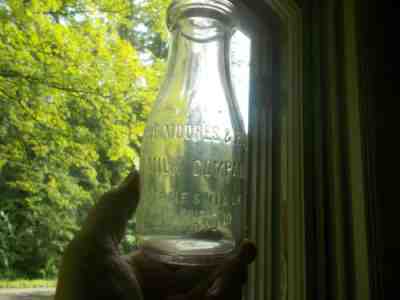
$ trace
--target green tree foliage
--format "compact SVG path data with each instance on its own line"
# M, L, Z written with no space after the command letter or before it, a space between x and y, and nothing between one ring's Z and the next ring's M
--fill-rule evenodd
M166 30L164 24L168 0L0 0L0 278L11 272L32 276L43 276L54 275L61 251L66 243L73 235L94 198L120 181L129 171L138 158L144 124L156 94L164 68Z

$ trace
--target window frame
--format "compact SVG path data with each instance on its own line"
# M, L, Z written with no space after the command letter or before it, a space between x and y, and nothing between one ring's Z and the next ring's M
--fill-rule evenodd
M293 1L268 1L255 1L245 9L241 9L241 29L252 37L252 50L249 127L249 176L247 194L247 201L244 208L244 234L256 242L259 250L258 258L251 268L246 293L246 299L280 299L284 298L300 300L306 297L304 280L306 273L305 262L304 181L303 116L303 80L302 11ZM280 261L283 255L286 263ZM280 76L276 82L276 73ZM283 238L284 230L287 235Z
M284 75L280 79L289 93L276 103L272 95L272 102L278 109L278 113L262 114L266 111L262 99L266 95L256 89L261 85L251 87L253 114L249 119L254 121L250 134L250 157L256 158L249 162L249 192L247 212L248 236L256 242L260 251L256 262L250 272L246 297L250 300L273 299L338 299L367 300L378 294L379 277L376 273L377 240L374 234L375 219L373 218L370 192L371 175L367 173L370 167L368 146L369 142L363 101L364 97L361 68L359 29L357 25L357 10L360 4L355 0L326 0L322 1L290 0L259 0L246 3L250 10L278 31L277 41L282 47L279 51L284 59L278 62ZM276 254L283 240L287 242L286 248L288 252L285 295L276 290L282 286ZM252 81L268 86L268 62L274 62L255 52L253 56L262 58ZM288 208L286 218L279 209L285 200ZM269 32L260 28L256 36L265 37ZM268 43L263 45L260 37L261 44L254 49L268 49ZM280 230L285 223L287 227L286 237ZM278 164L273 155L278 152L281 156ZM279 143L273 143L277 135Z

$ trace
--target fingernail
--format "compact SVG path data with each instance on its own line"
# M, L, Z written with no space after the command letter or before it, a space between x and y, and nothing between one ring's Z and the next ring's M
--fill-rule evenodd
M240 260L244 261L247 264L249 264L256 258L257 254L257 249L254 243L246 239L242 242L239 256Z
M219 294L220 288L220 284L221 278L220 278L216 280L211 287L211 288L208 289L207 294L211 296L217 296Z

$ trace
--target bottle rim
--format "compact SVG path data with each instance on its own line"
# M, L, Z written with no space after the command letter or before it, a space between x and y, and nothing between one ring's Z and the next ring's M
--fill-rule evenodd
M169 30L173 31L177 22L183 17L202 17L215 18L220 20L226 24L232 24L234 20L235 9L236 7L232 0L174 0L168 9L167 16L167 25Z

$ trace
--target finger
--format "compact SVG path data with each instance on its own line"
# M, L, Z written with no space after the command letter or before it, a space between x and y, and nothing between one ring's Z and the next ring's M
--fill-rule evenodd
M90 212L83 226L82 232L87 236L93 236L95 241L105 242L105 240L110 241L114 244L118 244L123 237L128 221L132 216L136 210L140 196L140 178L138 170L133 170L127 177L120 186L102 195Z
M223 264L221 267L216 270L211 279L213 283L205 295L205 299L209 300L218 299L240 299L242 288L247 279L247 266L255 259L257 252L255 244L245 239L241 244L237 255Z
M241 295L242 287L246 280L247 276L247 266L256 258L256 248L255 244L245 239L241 244L238 251L234 256L229 258L215 269L207 279L202 281L196 286L188 292L183 294L173 296L168 299L171 300L218 300L216 299L225 300L231 300L240 299Z
M136 275L129 265L120 257L111 257L108 262L107 266L109 266L109 272L107 272L109 275L109 283L106 282L103 287L97 287L97 289L105 288L103 296L110 292L110 287L116 289L119 295L118 299L128 300L129 299L142 300L144 299L142 290L136 277ZM117 295L111 295L114 300Z
M255 259L257 255L257 248L255 244L249 240L248 239L244 239L241 243L241 244L238 257L241 262L248 265L252 263Z
M241 281L238 283L231 282L227 285L227 281L223 280L225 279L221 277L216 280L212 286L208 289L206 294L205 295L204 300L241 300L242 298L242 290L243 282Z
M189 268L164 264L147 256L140 250L138 250L124 257L124 258L134 271L142 288L145 299L166 299L168 295L174 295L187 293L198 283L207 279L211 271L209 267L191 267Z
M225 260L226 261L216 268L216 269L210 278L214 280L222 275L231 273L232 275L237 273L237 271L246 270L248 265L252 263L256 257L257 253L257 249L254 243L246 239L241 242L238 252L232 257Z
M176 279L176 270L167 265L152 259L145 255L140 250L130 254L129 256L125 256L124 258L134 271L141 287L145 299L159 299L157 300L165 299L167 294L176 294L179 289L179 283Z

